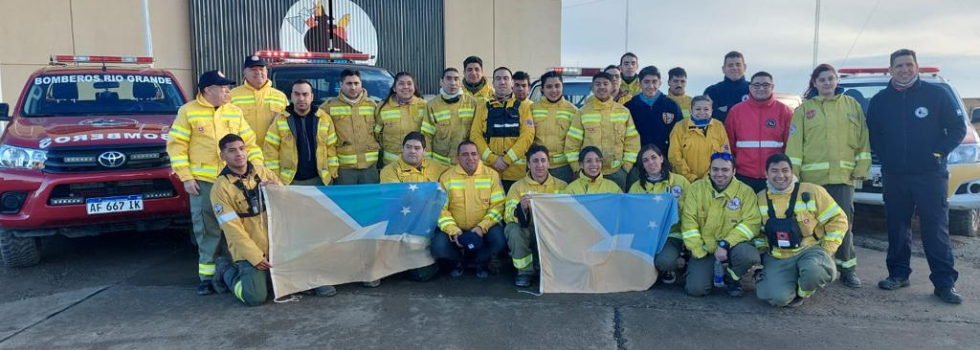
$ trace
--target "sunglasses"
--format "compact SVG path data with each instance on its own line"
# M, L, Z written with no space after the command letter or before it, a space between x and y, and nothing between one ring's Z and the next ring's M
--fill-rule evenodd
M720 159L718 158L728 161L732 161L733 157L731 153L725 152L716 152L711 155L711 160Z

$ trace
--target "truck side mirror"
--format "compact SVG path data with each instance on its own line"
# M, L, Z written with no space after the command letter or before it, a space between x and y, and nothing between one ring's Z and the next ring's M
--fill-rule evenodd
M9 115L9 104L5 103L0 103L0 121L10 121L11 119Z
M980 107L974 107L971 112L971 123L980 123Z

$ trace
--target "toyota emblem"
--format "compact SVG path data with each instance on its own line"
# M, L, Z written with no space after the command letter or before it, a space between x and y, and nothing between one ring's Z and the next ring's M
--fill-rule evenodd
M116 151L109 151L101 154L98 158L98 163L103 166L107 168L116 168L122 166L126 161L126 155L120 152Z

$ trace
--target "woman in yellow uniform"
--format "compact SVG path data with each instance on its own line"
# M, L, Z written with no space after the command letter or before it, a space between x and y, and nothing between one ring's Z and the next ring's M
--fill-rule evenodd
M639 180L631 186L629 193L642 194L669 193L675 198L679 211L683 195L690 183L686 178L671 172L671 165L667 160L662 150L654 144L647 144L640 149L641 165L639 169ZM679 221L671 227L667 241L662 250L655 258L655 265L660 274L660 279L663 283L672 284L676 281L676 274L678 267L678 259L685 246L680 232L680 223Z
M407 72L401 72L396 74L394 83L386 99L377 110L375 117L375 134L380 142L383 153L383 166L398 161L402 151L402 141L407 134L413 131L420 131L422 122L425 118L427 109L426 102L419 92L413 76Z
M676 173L686 178L689 182L693 182L704 177L708 173L711 155L717 153L729 153L729 140L723 123L711 117L713 108L712 101L707 95L693 97L691 104L691 118L686 118L676 124L671 133L669 142L670 146L668 157Z
M592 194L615 193L622 193L620 186L616 183L610 180L604 178L601 171L603 162L602 153L598 147L592 146L587 146L579 152L579 162L581 169L579 177L565 188L564 193L569 194Z

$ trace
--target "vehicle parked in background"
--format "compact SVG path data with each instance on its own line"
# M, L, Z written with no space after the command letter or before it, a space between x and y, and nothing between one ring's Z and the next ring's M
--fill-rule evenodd
M980 235L980 148L976 129L968 126L966 135L959 146L948 155L947 161L949 173L948 201L950 210L949 219L949 229L951 234L974 236ZM888 86L890 79L887 68L854 68L839 70L840 78L839 86L844 89L844 93L856 99L866 113L870 101L873 96ZM874 209L873 212L883 213L882 184L880 165L876 156L872 155L872 164L868 179L856 184L855 203ZM923 81L936 84L944 88L948 97L963 118L965 124L970 125L962 99L950 81L939 75L940 69L932 67L919 67L920 77ZM980 111L973 110L974 122L980 121Z
M180 107L187 101L176 77L166 70L149 68L154 59L147 57L91 56L53 56L50 66L36 71L28 79L13 109L6 103L0 105L0 121L9 122L0 139L0 256L5 267L33 266L41 260L36 238L58 234L70 237L87 236L116 231L142 230L158 230L189 222L190 211L188 198L179 179L172 171L166 145L169 129Z

